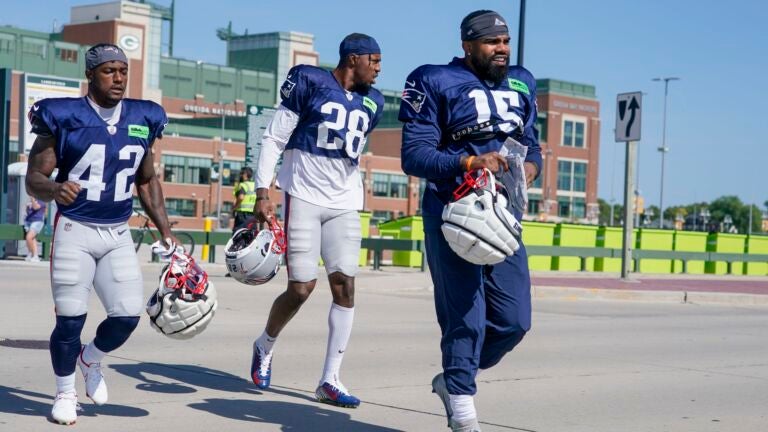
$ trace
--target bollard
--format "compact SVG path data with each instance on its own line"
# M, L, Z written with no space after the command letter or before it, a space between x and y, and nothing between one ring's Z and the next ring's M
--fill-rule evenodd
M209 251L210 247L209 242L209 234L211 231L213 223L213 219L207 217L204 221L205 242L202 246L201 257L201 261L206 262L209 257Z

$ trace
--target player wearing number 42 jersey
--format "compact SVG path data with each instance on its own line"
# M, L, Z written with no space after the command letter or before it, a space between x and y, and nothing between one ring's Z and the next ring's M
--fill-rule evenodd
M323 257L333 298L328 318L329 335L323 376L316 391L318 401L345 407L357 407L361 401L349 393L339 379L339 370L351 331L354 309L354 277L357 271L361 238L358 210L363 207L363 188L358 165L367 137L381 118L384 102L380 92L371 87L380 70L381 55L378 43L369 36L355 33L346 37L340 44L340 62L332 72L315 67L302 65L291 68L280 90L282 101L264 136L256 174L257 201L253 212L261 222L274 216L274 208L269 199L268 193L279 156L283 154L283 164L277 176L277 184L286 194L285 228L288 247L286 255L289 280L287 290L274 301L265 330L254 343L251 370L252 381L261 388L268 388L271 378L272 347L279 333L298 310L314 289L317 280L318 258Z
M145 210L167 241L175 242L169 228L161 187L152 164L151 147L155 139L160 137L167 121L164 109L151 101L122 99L127 85L128 61L121 49L114 45L99 44L86 51L86 75L89 84L87 97L40 100L28 111L33 133L38 136L30 152L26 184L29 194L46 201L56 200L58 207L55 223L51 263L51 280L57 323L50 337L50 354L56 378L57 393L52 410L53 421L70 425L77 419L77 396L75 390L75 369L78 364L85 378L87 396L99 405L107 402L107 390L100 364L105 355L121 346L135 329L143 306L143 281L127 221L131 214L134 183L138 186L138 195ZM93 286L106 310L107 317L98 327L93 341L82 348L80 337L86 318L89 294ZM48 180L55 167L59 170L55 181Z

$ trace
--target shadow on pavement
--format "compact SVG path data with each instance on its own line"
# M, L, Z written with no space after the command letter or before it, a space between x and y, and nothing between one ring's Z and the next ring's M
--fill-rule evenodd
M16 388L12 388L0 385L0 412L18 415L35 416L50 420L50 413L53 402L53 396L51 395L28 391ZM108 404L100 406L88 403L81 405L83 409L78 412L78 416L93 417L97 417L101 415L119 417L140 417L147 416L149 412L142 409L128 406ZM80 400L84 403L84 399L81 395Z
M121 374L143 381L135 387L141 390L159 393L176 394L193 393L197 391L196 386L221 391L260 394L250 382L241 377L224 372L199 366L189 365L150 363L139 363L135 364L114 364L108 366ZM164 382L150 377L159 376L164 377L173 382Z
M305 431L317 431L336 430L370 432L387 432L398 431L395 429L373 425L353 420L349 414L326 409L318 405L311 405L295 404L286 402L233 399L206 399L202 402L189 404L189 407L230 419L259 423L283 425L281 430L294 432Z

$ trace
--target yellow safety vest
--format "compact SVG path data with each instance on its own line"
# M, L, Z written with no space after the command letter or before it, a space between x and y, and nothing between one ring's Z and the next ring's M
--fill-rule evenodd
M247 181L239 183L238 187L233 191L236 198L241 192L245 194L245 196L243 200L240 204L234 211L241 212L252 213L256 202L255 181Z

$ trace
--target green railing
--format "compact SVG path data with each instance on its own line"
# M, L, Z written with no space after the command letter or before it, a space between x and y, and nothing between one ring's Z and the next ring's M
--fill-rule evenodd
M682 262L682 272L687 273L688 261L720 262L725 263L727 267L726 274L733 274L734 263L768 263L768 254L709 252L677 251L667 251L632 249L633 270L637 272L643 259L676 260ZM592 258L621 258L622 250L613 248L528 245L526 249L529 256L573 257L580 259L580 271L588 271L588 260ZM382 267L383 251L413 251L422 252L421 271L425 269L425 255L424 242L419 240L380 238L363 238L361 247L370 250L373 256L373 267L376 271ZM215 246L224 246L230 237L230 232L182 231L190 234L198 247L206 244L211 246L208 261L215 262ZM0 241L24 240L23 226L12 224L0 224ZM43 245L42 253L44 259L49 258L51 235L49 226L37 238ZM145 235L141 243L148 244L153 243L153 237ZM134 239L138 230L132 229Z

